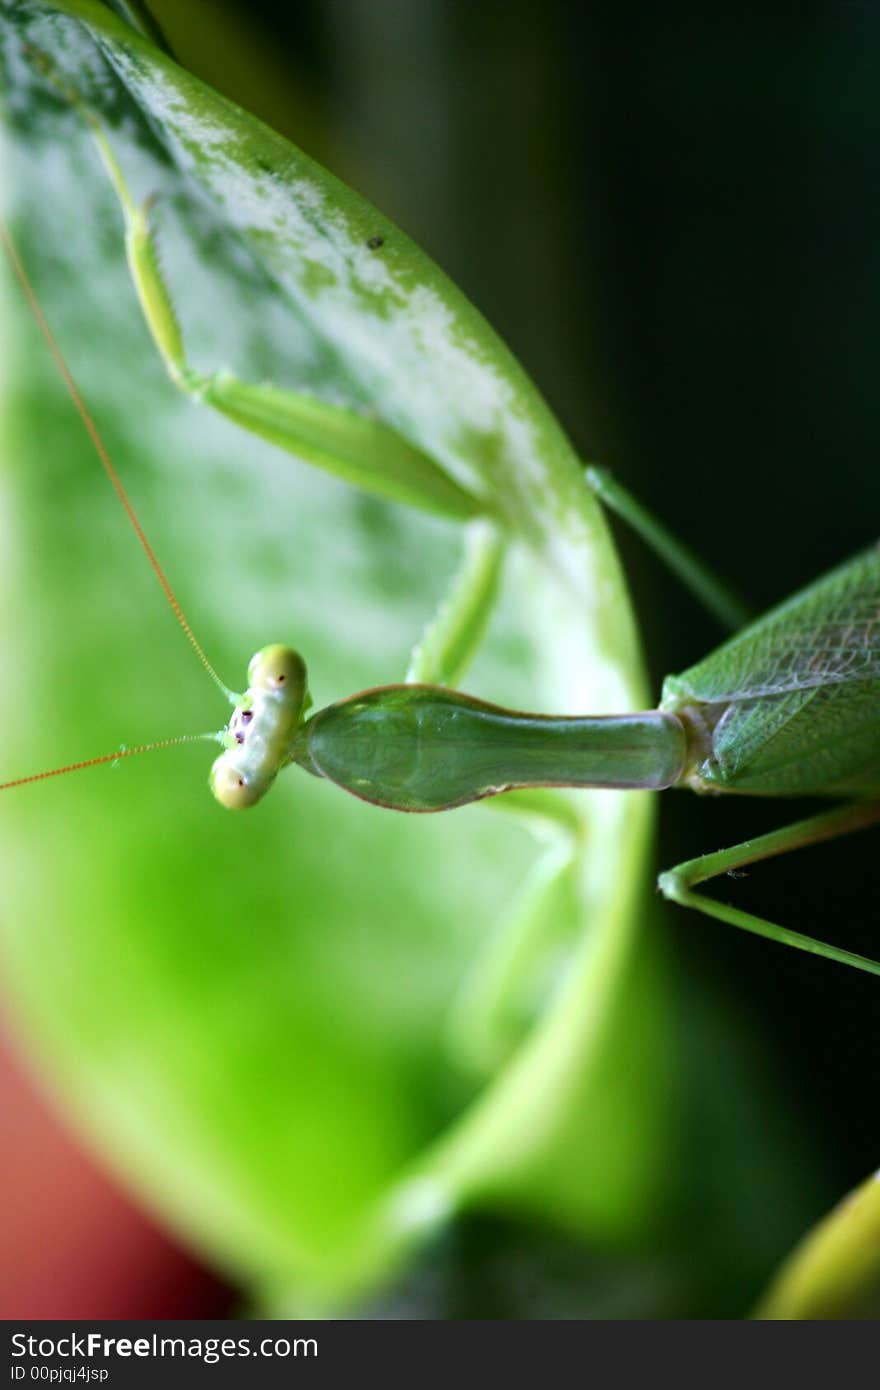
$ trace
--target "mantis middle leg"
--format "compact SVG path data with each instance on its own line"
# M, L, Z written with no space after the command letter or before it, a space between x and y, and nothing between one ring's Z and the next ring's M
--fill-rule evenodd
M585 480L589 488L609 510L621 518L666 565L707 610L725 627L734 631L747 624L752 616L748 607L726 582L720 579L706 562L701 559L674 535L604 468L589 464L585 470Z

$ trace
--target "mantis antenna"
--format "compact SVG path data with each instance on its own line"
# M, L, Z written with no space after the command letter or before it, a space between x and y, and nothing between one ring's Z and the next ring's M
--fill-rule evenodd
M89 411L39 303L36 294L10 232L5 223L0 218L0 239L31 311L55 361L67 390L117 496L134 530L178 622L205 670L230 702L235 706L238 697L225 686L209 661L195 635L142 527L93 418ZM128 748L0 783L0 792L40 781L165 748L198 741L223 741L223 733L211 732L176 736L132 748Z
M21 786L108 763L115 763L122 759L161 749L186 743L200 741L219 741L223 736L213 733L176 736L132 748L123 748L115 752L72 763L64 766L0 783L0 792Z
M43 312L10 232L0 218L0 238L33 315L54 359L69 394L113 488L131 524L177 620L203 667L231 705L237 705L238 697L222 681L210 662L194 633L143 529L93 418L82 396Z
M225 748L212 767L210 785L217 800L231 810L251 805L263 796L281 767L289 761L291 741L310 703L303 659L293 650L276 643L259 651L249 665L250 686L243 696L236 695L221 681L197 639L141 525L107 449L47 321L8 228L0 218L0 236L14 272L89 437L171 607L190 644L212 680L235 708L226 731L178 736L103 755L0 783L2 791L164 748L199 741L217 741Z

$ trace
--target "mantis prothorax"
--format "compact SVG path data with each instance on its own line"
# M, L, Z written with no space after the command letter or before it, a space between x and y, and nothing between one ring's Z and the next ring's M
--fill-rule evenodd
M8 231L1 229L5 247L86 428L181 626L209 673L235 708L226 731L163 741L152 748L204 737L224 745L211 770L210 786L220 805L237 810L259 802L281 770L293 763L374 805L400 811L439 812L517 789L556 787L669 788L770 797L825 795L852 798L847 804L743 844L681 864L658 879L663 895L737 927L878 975L880 964L698 894L694 886L744 865L880 821L880 743L876 713L880 682L880 550L873 547L744 628L702 662L665 683L658 709L617 716L554 717L504 709L450 689L482 628L499 574L500 536L490 517L479 523L458 589L413 663L408 682L362 692L311 714L304 661L294 649L278 644L263 648L251 661L246 694L237 697L220 681L198 644L131 507L115 469L40 310ZM251 386L223 373L201 376L185 360L181 332L155 253L147 205L135 205L101 127L86 113L126 218L128 260L146 320L174 384L265 438L370 490L461 519L485 518L486 508L452 481L433 461L385 426L335 406L269 386ZM590 468L584 483L639 531L728 626L738 626L743 610L721 584L602 470ZM149 750L138 747L4 783L2 790Z

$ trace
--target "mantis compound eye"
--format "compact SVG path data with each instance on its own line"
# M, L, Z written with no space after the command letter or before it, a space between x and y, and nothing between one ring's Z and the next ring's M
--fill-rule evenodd
M227 809L233 810L246 809L259 801L271 782L249 778L235 763L229 752L224 752L214 761L209 778L209 786L217 801Z
M261 693L278 695L301 709L305 702L307 683L305 663L297 651L281 644L272 644L258 651L249 663L248 674L250 690L254 695Z

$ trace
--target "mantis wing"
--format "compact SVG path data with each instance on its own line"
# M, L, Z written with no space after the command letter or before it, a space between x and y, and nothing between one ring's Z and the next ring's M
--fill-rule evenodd
M673 709L695 704L703 709L710 731L711 748L694 779L694 784L760 795L839 794L875 794L880 788L880 756L876 734L877 695L880 690L880 551L873 546L777 607L688 671L665 682L662 706Z
M880 549L875 546L853 558L770 611L683 674L665 681L662 704L668 708L696 701L702 704L745 702L759 697L778 696L846 682L880 681Z

